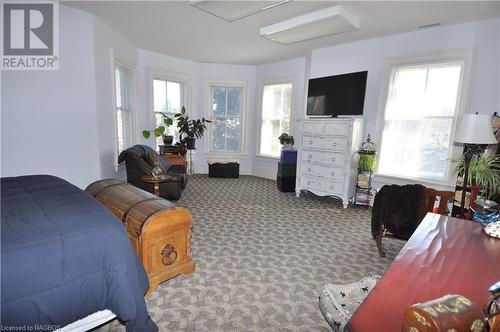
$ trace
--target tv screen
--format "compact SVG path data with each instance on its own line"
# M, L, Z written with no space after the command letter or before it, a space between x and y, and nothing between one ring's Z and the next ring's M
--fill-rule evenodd
M310 79L309 82L307 104L307 115L316 116L347 116L362 115L366 89L367 71L358 72L332 76L320 78Z

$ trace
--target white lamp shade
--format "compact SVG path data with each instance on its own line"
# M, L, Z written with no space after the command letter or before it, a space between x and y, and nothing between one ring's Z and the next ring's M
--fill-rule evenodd
M465 114L460 118L456 132L454 141L459 143L470 144L496 144L497 141L493 133L492 123L491 120L491 116L487 114Z

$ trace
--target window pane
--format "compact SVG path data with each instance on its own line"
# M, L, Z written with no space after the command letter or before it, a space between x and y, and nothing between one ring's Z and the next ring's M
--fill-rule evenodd
M260 150L260 154L275 156L279 156L280 152L280 145L278 139L279 135L284 132L290 133L290 119L292 99L292 84L279 84L277 85L267 85L263 88L262 111Z
M444 180L449 169L450 159L451 140L450 136L457 109L457 97L459 93L462 65L457 63L400 68L393 69L392 81L386 107L384 128L382 139L378 172L382 174L413 178L420 178L432 180Z
M180 112L182 107L181 102L181 84L176 82L167 82L167 113L175 114Z
M408 116L417 116L423 108L427 73L427 69L401 69L396 72L391 92L389 97L390 101L387 106L385 117L387 119Z
M214 86L211 88L212 96L212 103L211 103L213 119L211 133L211 150L218 152L236 152L240 151L240 140L241 102L242 87L226 87Z
M225 121L226 131L224 137L225 135L226 143L226 151L235 152L239 151L240 139L240 119L237 117L233 118L229 118Z
M124 148L124 129L122 112L123 111L119 110L117 112L117 131L118 149L119 154Z
M117 65L115 68L115 90L116 96L115 94L116 102L116 106L117 108L122 107L122 79L119 68Z
M154 112L166 112L167 110L166 88L166 82L162 80L153 80L153 95L154 103L153 101L154 107Z
M426 115L431 116L431 115L438 116L453 116L455 112L457 99L460 75L461 70L460 66L451 66L453 67L435 68L429 69L426 93L426 99L424 111Z
M225 116L226 114L226 103L227 97L226 88L222 87L214 87L212 91L212 106L213 114L216 116Z
M228 116L239 116L240 114L240 89L238 88L228 88L227 91L228 100L227 101L227 112Z
M452 123L452 119L420 119L416 120L390 120L385 123L381 154L380 159L380 169L386 174L406 177L436 179L442 179L445 175L448 163L449 153L449 141Z
M164 125L163 118L160 114L156 114L156 112L164 112L174 120L174 124L166 128L165 135L171 135L175 137L178 137L177 125L175 121L174 114L181 112L182 106L186 106L185 83L171 81L160 79L153 79L153 91L154 107L156 126ZM156 139L158 145L164 145L161 137Z
M212 149L216 151L222 151L226 150L225 133L225 119L223 118L214 118L212 121Z
M132 145L132 119L130 105L130 91L132 91L132 77L133 79L132 71L127 67L120 64L115 64L115 83L116 105L116 118L117 140L117 148L119 153L124 149Z

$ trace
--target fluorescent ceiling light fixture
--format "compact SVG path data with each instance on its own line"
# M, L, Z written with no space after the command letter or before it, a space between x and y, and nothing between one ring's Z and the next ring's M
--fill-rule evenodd
M359 29L360 26L359 19L346 11L341 5L331 7L327 8L289 19L281 22L266 26L261 28L260 32L261 36L283 44L288 44L307 40Z
M211 14L230 22L265 10L290 1L292 0L270 1L265 1L261 0L255 1L218 1L202 0L200 1L191 1L191 5Z

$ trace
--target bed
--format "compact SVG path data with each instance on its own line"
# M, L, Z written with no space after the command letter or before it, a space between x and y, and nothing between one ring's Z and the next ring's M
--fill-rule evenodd
M95 200L83 191L63 179L46 175L1 178L1 197L1 321L2 329L9 327L13 329L29 326L51 326L50 330L58 329L99 311L111 312L126 325L127 331L158 331L157 327L149 317L144 298L149 283L142 265L130 245L127 235L121 222Z

